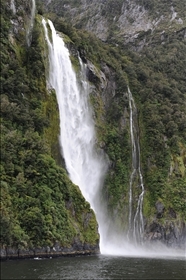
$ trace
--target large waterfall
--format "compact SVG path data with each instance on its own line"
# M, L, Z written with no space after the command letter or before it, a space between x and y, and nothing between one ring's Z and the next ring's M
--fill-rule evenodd
M86 66L79 57L80 73L76 75L72 66L68 49L66 48L62 38L57 34L51 21L43 19L42 22L44 28L46 41L47 42L49 57L49 74L47 80L49 88L54 88L57 96L60 118L60 143L67 170L72 181L78 185L84 197L88 201L95 212L99 226L100 240L100 249L102 254L123 255L136 255L141 256L154 255L157 248L147 250L138 245L142 239L144 228L144 224L142 211L144 191L143 179L140 164L140 156L139 135L137 119L137 110L131 93L129 87L128 90L130 117L130 125L132 149L132 170L130 179L129 202L129 227L128 236L132 236L132 238L127 239L125 235L116 233L115 229L111 222L107 217L104 207L100 199L100 191L107 168L107 164L101 152L96 147L96 138L93 117L91 107L89 103L89 84L86 79Z
M48 79L49 87L54 88L56 92L58 102L60 117L60 143L67 170L73 183L78 185L81 190L83 195L94 210L100 227L99 228L100 235L102 238L104 229L103 213L99 201L99 192L107 167L107 165L103 159L101 152L97 153L95 146L96 141L94 125L91 107L89 104L89 85L86 79L86 65L82 63L81 59L79 58L81 69L80 73L81 77L77 79L71 63L68 49L65 46L62 38L57 34L51 21L47 20L52 33L52 42L50 41L46 21L43 19L42 21L44 28L49 51L49 75Z

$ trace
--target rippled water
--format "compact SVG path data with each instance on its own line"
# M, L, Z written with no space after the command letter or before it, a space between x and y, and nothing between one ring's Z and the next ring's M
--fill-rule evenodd
M1 263L1 279L81 279L153 279L186 279L186 263L184 257L158 258L144 258L98 255L100 256L76 257L67 257L51 259L37 259L27 260L7 261Z

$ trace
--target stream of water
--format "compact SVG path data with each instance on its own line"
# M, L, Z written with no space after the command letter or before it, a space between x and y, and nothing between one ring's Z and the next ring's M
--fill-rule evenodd
M132 237L136 243L141 243L143 239L144 228L143 213L143 209L144 187L143 178L140 165L140 153L139 134L137 114L137 109L131 92L129 86L128 89L129 106L130 112L130 129L132 149L132 170L130 178L129 189L129 225L128 236L129 240ZM141 192L138 198L137 205L135 213L133 213L133 188L135 187L140 188Z
M16 14L16 9L14 0L11 0L10 2L10 6L13 13L14 14Z

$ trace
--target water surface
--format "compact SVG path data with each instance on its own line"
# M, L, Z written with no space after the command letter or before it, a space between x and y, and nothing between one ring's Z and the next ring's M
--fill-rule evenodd
M116 256L98 255L100 256L76 257L66 257L51 259L37 259L27 260L7 261L1 263L1 279L80 279L78 280L85 279L186 279L186 263L184 257L152 258L127 257L121 256Z

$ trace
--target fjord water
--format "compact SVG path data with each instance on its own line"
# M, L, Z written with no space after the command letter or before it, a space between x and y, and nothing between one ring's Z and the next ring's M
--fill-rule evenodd
M25 260L3 262L1 268L1 279L74 279L97 279L95 280L104 279L186 279L186 271L185 260L182 258L165 258L133 258L118 256L113 256L99 255L101 256L73 257L66 257L54 259L47 259Z

